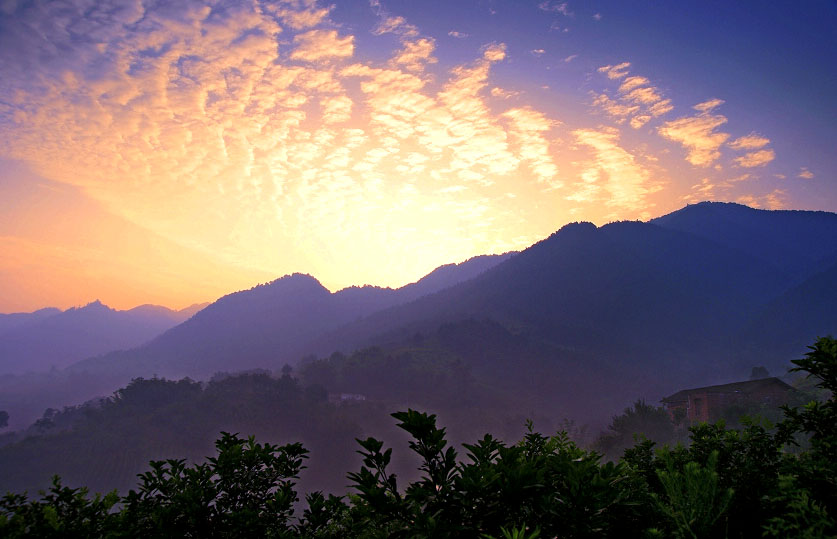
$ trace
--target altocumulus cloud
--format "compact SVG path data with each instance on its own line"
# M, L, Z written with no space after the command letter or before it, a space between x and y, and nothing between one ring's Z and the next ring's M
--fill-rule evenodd
M13 99L0 103L1 155L28 161L49 177L80 186L114 210L166 236L236 260L272 268L281 261L283 251L305 242L329 246L319 263L356 256L333 238L361 238L384 251L403 244L404 267L426 254L409 254L413 246L432 242L437 263L483 251L522 247L504 242L504 226L519 225L521 216L507 207L508 182L530 182L541 189L561 189L552 144L557 123L531 107L514 106L492 111L489 81L492 65L506 58L505 44L487 44L473 61L449 69L442 84L430 90L428 66L436 63L435 41L402 18L381 14L371 34L396 33L401 44L386 62L377 64L356 58L355 36L330 21L330 7L307 1L255 2L187 2L153 4L79 1L20 5L0 17L0 93ZM399 272L390 261L357 261L381 266L380 275ZM533 238L516 233L522 243ZM461 235L450 234L454 222Z
M479 253L522 247L551 231L555 221L526 219L532 206L546 206L550 212L606 207L610 218L646 217L664 183L633 148L618 126L656 125L655 133L686 148L688 161L701 168L715 162L730 135L717 131L727 118L714 112L719 103L708 102L695 108L698 114L664 122L674 105L665 92L644 76L633 74L629 61L601 67L599 79L614 87L593 92L593 104L614 126L567 125L543 110L523 92L492 79L496 65L507 61L509 49L504 43L486 43L468 59L449 66L439 57L435 38L373 1L367 29L335 23L332 6L311 0L174 2L68 0L61 2L13 4L0 14L0 156L24 160L49 178L79 186L118 213L171 239L238 262L274 271L297 251L306 254L307 269L346 266L345 285L363 278L394 285L391 275L416 276L433 266ZM740 151L738 166L761 167L774 158L766 138L751 133L728 144L728 151ZM384 60L369 60L359 55L359 35L395 45ZM538 7L561 17L573 16L566 2L542 2ZM357 253L358 242L369 248Z

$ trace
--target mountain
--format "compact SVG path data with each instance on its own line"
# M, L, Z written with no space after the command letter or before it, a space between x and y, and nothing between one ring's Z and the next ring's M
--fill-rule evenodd
M736 366L730 364L728 351L730 334L788 286L783 273L753 256L697 236L648 223L620 222L598 228L589 223L571 224L478 277L444 291L378 313L335 331L319 348L321 355L333 349L353 349L379 343L402 343L415 334L434 335L438 328L465 320L494 320L498 332L508 332L522 340L506 352L504 367L498 363L493 369L515 372L518 357L532 354L532 349L560 364L551 374L562 377L561 386L573 378L584 385L582 392L596 391L596 383L623 381L619 393L644 394L696 377L735 376ZM479 357L492 354L489 335L485 335L456 351L479 368Z
M797 284L837 262L837 214L822 211L778 210L760 210L733 203L702 202L649 221L662 227L689 233L749 254L758 258L784 272Z
M837 335L837 263L818 273L784 293L769 303L747 324L738 340L742 343L740 349L740 357L754 365L766 365L774 370L792 358L798 358L808 351L807 346L811 345L819 336Z
M35 324L44 319L55 315L61 313L60 309L54 308L45 308L29 313L16 313L4 314L0 313L0 335L9 331Z
M218 371L231 371L258 368L279 368L285 363L293 363L314 348L312 343L328 331L396 304L412 301L424 294L441 290L468 279L509 258L511 254L476 257L461 263L438 268L420 280L395 290L371 286L350 287L332 294L310 275L293 274L253 288L224 296L188 320L138 349L85 360L73 366L72 370L139 376L151 375L207 377Z
M745 346L744 336L755 321L778 311L773 302L811 302L814 294L792 291L807 282L822 287L834 282L832 274L826 272L835 235L835 213L755 210L734 204L707 203L690 206L650 222L617 222L598 227L588 223L572 223L522 252L505 257L477 258L457 266L441 267L418 282L397 290L356 286L332 294L311 276L296 274L219 299L187 321L137 349L93 358L74 364L67 372L111 375L125 383L130 376L207 377L216 372L260 368L275 369L313 354L323 358L336 350L346 353L374 345L396 350L421 347L427 353L452 354L472 369L476 379L495 388L506 381L511 393L532 390L563 410L582 411L592 398L609 400L608 410L642 395L654 399L678 387L728 382L747 376L759 355L742 352L764 350L762 343ZM779 320L770 338L779 343L797 340ZM774 358L777 365L795 357L790 351ZM828 294L820 293L819 307L828 309Z
M837 260L833 256L835 214L754 210L733 204L693 205L650 222L617 222L598 227L588 223L571 223L522 252L441 267L419 281L396 290L366 286L330 293L312 276L297 274L223 297L151 341L132 350L104 354L43 375L0 376L0 409L8 410L15 428L32 422L47 406L56 408L106 394L137 376L210 378L215 372L262 368L275 370L290 362L301 393L322 403L328 426L355 424L349 437L374 435L387 411L410 408L428 410L453 427L450 434L477 431L511 432L528 418L555 428L568 428L561 418L572 418L581 429L605 426L610 415L642 397L651 403L675 390L746 379L754 366L764 365L776 376L820 334L837 333ZM204 454L199 438L220 428L233 432L260 427L288 440L303 437L310 426L329 441L328 429L317 426L313 416L276 430L294 407L261 393L248 383L222 388L234 406L209 407L204 404L156 412L153 421L138 420L130 405L118 426L162 457L171 438L178 444L197 443L194 454ZM54 431L31 447L58 463L71 454L77 470L88 470L100 460L88 450L89 442L57 423ZM68 411L47 410L44 423L73 415L90 419L102 443L121 443L121 431L95 422L95 405ZM132 477L135 470L121 461L103 464L102 473ZM367 400L327 406L326 394L360 394ZM209 384L178 383L184 388L209 388L228 377L216 375ZM158 308L144 306L136 311L152 316ZM149 387L176 383L152 378ZM134 464L150 455L132 455ZM162 401L154 391L150 402Z
M151 320L158 319L167 319L172 321L175 325L184 322L209 305L209 301L204 303L194 304L180 310L174 310L161 306L149 304L140 305L125 312L135 315L139 318L145 318Z
M126 311L116 311L96 301L82 307L69 309L63 312L56 309L43 309L32 313L5 315L3 319L5 329L0 335L0 374L48 370L52 368L62 368L81 359L115 350L130 348L143 343L185 320L201 308L199 304L180 311L174 311L161 306L145 305Z

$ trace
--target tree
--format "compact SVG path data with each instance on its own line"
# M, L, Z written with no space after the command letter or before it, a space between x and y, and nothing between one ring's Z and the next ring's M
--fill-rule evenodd
M829 397L823 402L812 401L801 408L784 408L787 419L781 427L786 432L801 432L810 436L810 450L804 452L798 460L794 472L798 480L798 486L832 516L837 515L837 399L837 339L830 337L819 338L802 359L791 361L797 366L790 371L799 372L806 372L817 381L816 385Z
M613 417L608 431L596 440L594 447L608 458L616 459L625 449L634 445L634 436L640 435L659 443L668 443L674 440L675 434L675 426L665 409L648 404L643 400L637 400L632 406L624 409L623 414Z
M133 535L148 536L222 537L278 537L287 534L294 503L298 500L294 485L308 452L298 443L281 446L256 443L252 436L245 440L234 434L224 432L216 444L218 454L201 465L187 466L184 460L151 461L151 471L141 474L139 488L130 492L124 499L124 525Z

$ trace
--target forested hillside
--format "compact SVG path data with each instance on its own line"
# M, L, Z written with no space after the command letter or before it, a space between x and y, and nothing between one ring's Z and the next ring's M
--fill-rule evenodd
M408 444L419 473L413 480L392 472L404 449L372 437L359 438L361 464L346 475L350 496L309 493L300 508L297 481L305 475L323 470L316 454L300 443L264 444L238 434L222 433L216 443L216 455L196 465L177 459L151 462L149 470L139 475L135 488L122 498L114 492L102 497L63 486L59 478L41 498L11 493L0 500L0 532L9 537L110 536L115 535L229 537L237 536L334 538L339 537L620 537L829 537L837 533L837 496L833 487L837 474L837 409L833 395L837 388L837 340L823 337L794 367L811 375L827 400L784 410L784 417L775 425L753 420L740 431L703 423L690 427L688 445L656 447L650 440L639 440L616 462L603 462L599 454L579 447L564 431L547 437L529 425L520 442L508 444L489 433L459 450L435 416L411 410L391 414L400 429L411 437ZM167 405L190 400L203 390L191 382L137 381L101 409L105 414L121 407ZM301 406L289 403L295 382L285 375L273 389L292 418L319 399L307 394ZM218 381L203 393L218 395L254 381L243 377Z

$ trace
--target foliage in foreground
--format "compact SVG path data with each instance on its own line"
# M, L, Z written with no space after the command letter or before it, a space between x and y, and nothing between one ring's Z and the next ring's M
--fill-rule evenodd
M647 439L626 450L619 463L603 462L598 453L579 448L563 432L548 438L530 429L521 441L510 446L488 435L473 444L464 444L464 458L447 443L445 429L436 426L435 416L410 410L393 414L400 427L411 435L410 449L420 457L422 478L403 487L389 470L393 450L374 438L359 440L364 466L349 475L356 493L343 497L308 494L300 516L293 516L298 500L294 485L307 454L300 444L274 446L226 433L216 442L217 456L201 464L187 466L184 460L153 461L130 494L120 499L115 493L90 498L85 490L64 487L56 477L53 487L38 500L11 493L0 500L0 535L7 537L64 537L71 536L138 537L220 537L243 536L288 537L516 537L828 537L837 534L837 408L833 395L837 384L837 339L822 338L795 368L818 378L820 387L833 393L831 399L784 411L786 418L773 427L752 421L740 430L727 430L722 423L691 427L691 444L657 449ZM803 435L806 449L793 448Z

